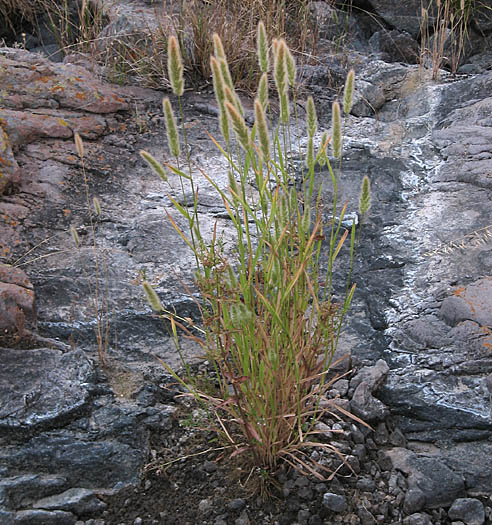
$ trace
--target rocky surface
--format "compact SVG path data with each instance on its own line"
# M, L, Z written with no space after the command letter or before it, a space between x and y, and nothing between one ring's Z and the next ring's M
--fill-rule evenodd
M143 275L153 283L164 304L184 317L199 318L199 312L188 292L192 292L193 260L164 216L173 210L169 196L180 196L178 181L170 177L170 189L152 175L137 154L142 147L166 161L159 91L109 85L69 57L57 64L27 51L0 49L0 195L0 353L3 366L0 375L0 522L5 523L171 523L178 522L227 523L456 523L482 524L491 520L492 452L491 432L492 364L491 242L492 140L492 72L483 67L487 53L475 54L490 41L490 28L475 42L462 67L480 74L431 81L429 71L411 64L417 30L410 1L399 15L380 0L369 3L384 25L375 25L358 11L337 13L349 17L355 51L345 57L357 72L355 105L347 123L341 198L349 202L349 212L355 215L361 174L370 175L373 191L372 215L363 227L356 270L357 294L339 351L350 352L355 373L335 383L331 394L337 403L373 425L373 433L351 421L324 421L324 438L345 453L350 469L331 457L319 457L342 473L330 483L318 483L291 472L280 475L282 504L271 508L223 482L232 473L212 453L176 464L158 477L158 454L182 455L205 450L198 431L184 426L183 407L157 357L176 367L180 362L166 328L145 303L140 285ZM203 138L203 128L216 134L215 101L208 93L185 96L185 118L194 163L209 172L219 184L228 184L225 165ZM302 74L307 88L316 94L320 125L329 130L332 89L344 79L344 62L330 57L324 66L308 66ZM199 207L201 224L211 232L214 224L223 232L227 249L235 247L231 228L210 186L200 183ZM315 1L312 12L323 25L321 48L340 36L333 26L333 9ZM74 131L83 136L85 153L82 163L73 144ZM387 38L400 42L406 64L394 54ZM184 341L183 353L195 361L199 349ZM94 194L103 208L99 216L89 213ZM481 17L472 31L488 27L488 17ZM129 17L129 2L113 15ZM75 246L69 227L76 229L80 246ZM107 366L101 368L96 356L104 352ZM329 202L331 191L326 187L322 197ZM99 345L93 333L106 334Z

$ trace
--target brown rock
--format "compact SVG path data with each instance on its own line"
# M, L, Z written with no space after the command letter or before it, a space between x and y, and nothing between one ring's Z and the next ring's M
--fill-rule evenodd
M41 108L65 108L93 113L105 114L129 109L128 103L116 93L113 87L96 79L92 73L81 67L70 64L51 63L48 59L22 50L6 48L0 55L0 92L2 92L2 105L8 108L21 110L27 107L32 109Z
M24 328L28 325L30 326L34 325L36 321L35 304L35 298L33 288L26 274L21 270L5 264L0 264L0 343L3 344L8 341L11 341L12 337L22 337Z
M0 124L0 195L6 192L20 181L20 169L14 157L8 137L6 132Z
M83 138L96 138L104 133L107 126L104 118L94 115L81 116L80 114L68 113L48 114L39 110L36 112L0 109L0 122L7 132L13 145L18 147L24 144L27 144L43 138L53 138L68 139L73 136L73 131L77 131Z

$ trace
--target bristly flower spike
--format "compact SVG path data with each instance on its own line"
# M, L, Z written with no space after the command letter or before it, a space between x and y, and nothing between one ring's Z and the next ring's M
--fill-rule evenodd
M178 41L174 35L170 35L168 42L168 74L172 89L175 95L182 96L184 91L183 66Z
M361 217L365 216L369 210L371 206L371 195L370 180L367 175L363 177L360 194L359 201L359 210Z
M317 130L317 118L316 111L313 98L309 95L307 102L307 128L309 138L313 138Z
M76 229L73 225L70 227L70 231L74 242L77 248L79 248L80 244L80 240Z
M257 50L260 68L260 70L264 73L268 72L269 66L268 41L266 32L265 27L261 20L258 25L257 36Z
M288 76L288 81L290 86L294 87L295 85L296 71L296 63L293 55L287 45L286 46L286 64Z
M226 60L226 56L220 36L216 33L213 33L213 37L214 54L217 59L221 59Z
M99 216L101 215L101 208L100 203L97 197L93 197L93 204L94 210L96 215Z
M80 158L82 159L84 156L84 149L83 142L80 136L76 131L74 134L74 139L76 147L77 152Z
M164 309L157 294L150 284L145 280L142 284L147 297L147 299L153 310L157 312L162 312Z
M230 119L235 133L241 146L247 151L250 147L250 137L249 130L243 118L240 114L236 107L230 102L226 100L225 105L228 115Z
M324 166L326 164L327 158L326 148L327 148L329 141L328 135L327 131L324 131L322 135L320 149L317 155L316 159L318 163L320 166Z
M142 158L159 177L167 183L168 180L166 173L163 166L149 153L141 149L140 154Z
M281 39L277 41L276 48L276 52L274 58L274 77L279 96L287 91L288 85L287 71L286 64L286 45L285 40Z
M269 89L268 84L268 77L267 73L263 73L259 81L257 97L261 104L264 110L266 111L268 104L269 92L268 94Z
M172 155L178 158L180 153L179 137L178 132L176 120L172 108L169 98L166 97L163 101L163 106L165 117L166 129L169 147Z
M263 107L260 101L257 98L255 101L255 121L258 134L260 149L263 159L266 163L270 158L270 137L269 133L266 119Z
M213 84L215 96L218 104L222 109L224 102L225 98L224 89L224 80L221 72L220 67L215 57L211 55L210 62L212 73Z
M345 115L349 114L352 107L354 88L354 83L355 73L353 69L351 69L348 74L346 80L344 91L344 111Z
M338 101L334 101L332 107L332 144L333 154L336 159L340 159L342 154L341 128L341 123L340 106Z

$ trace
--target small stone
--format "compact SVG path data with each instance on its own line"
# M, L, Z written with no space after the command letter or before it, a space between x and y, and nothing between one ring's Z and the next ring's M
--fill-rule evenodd
M377 425L374 436L374 441L379 445L383 445L387 444L389 437L388 431L384 422L381 422Z
M405 437L399 428L395 428L390 434L389 437L389 441L391 445L399 447L404 447L406 444L406 439Z
M297 515L297 520L299 524L300 525L308 525L310 516L311 515L309 511L308 510L300 509Z
M448 512L449 518L453 520L461 520L467 525L482 525L485 520L485 513L483 504L479 500L472 498L457 498L454 502Z
M217 466L215 462L211 461L206 461L203 466L204 470L209 473L212 473L216 471L217 470Z
M347 502L345 496L340 495L328 492L323 495L323 505L330 510L334 512L345 512L348 508Z
M403 519L403 524L406 525L431 525L431 520L429 516L425 513L415 513Z
M426 498L424 493L420 489L416 488L411 488L413 489L408 490L406 494L404 499L403 508L406 513L415 513L424 508L426 502Z
M198 507L200 512L204 513L210 510L212 506L212 502L208 499L204 499L200 501Z
M243 499L242 498L238 498L231 500L227 505L229 509L235 511L239 511L243 509L246 503L247 502Z
M361 521L362 525L373 525L376 521L372 513L363 506L362 506L358 509L357 514L358 516Z
M142 525L143 521L142 518L138 517L134 520L133 525Z
M370 478L366 478L362 477L357 480L356 484L356 488L364 492L372 492L376 489L376 485L374 481Z
M251 521L250 523L249 517L246 511L244 511L239 518L234 521L235 525L250 525Z

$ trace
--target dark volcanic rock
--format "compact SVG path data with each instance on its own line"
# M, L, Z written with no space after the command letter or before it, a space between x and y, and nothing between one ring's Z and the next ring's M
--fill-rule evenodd
M80 411L88 405L90 392L90 382L94 377L94 368L82 351L76 350L64 354L60 351L49 349L21 350L13 349L0 349L2 367L0 371L0 392L3 402L0 412L0 429L29 431L40 425L46 425Z
M460 498L455 500L448 512L448 517L454 521L461 520L467 525L482 525L485 520L484 506L479 500L471 498Z
M448 468L442 460L438 458L420 456L406 449L400 448L393 448L386 452L392 462L394 468L403 472L408 476L408 483L409 491L413 489L419 490L425 496L425 507L429 508L433 508L450 504L458 496L463 494L465 487L463 478Z

